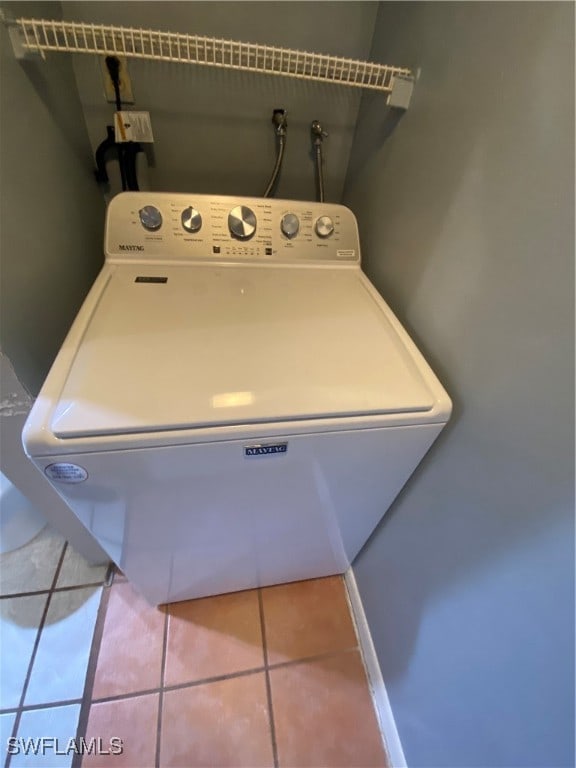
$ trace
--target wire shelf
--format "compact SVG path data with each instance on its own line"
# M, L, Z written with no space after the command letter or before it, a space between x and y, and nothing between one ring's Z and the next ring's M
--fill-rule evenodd
M395 78L413 78L410 69L345 58L259 44L253 44L217 38L125 27L35 19L19 18L14 22L21 35L21 44L26 51L40 54L44 57L46 51L58 51L95 54L113 54L136 58L195 64L291 77L299 79L327 82L391 93Z

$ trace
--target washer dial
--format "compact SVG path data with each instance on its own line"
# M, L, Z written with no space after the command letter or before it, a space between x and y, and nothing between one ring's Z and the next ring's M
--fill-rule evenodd
M183 211L181 215L181 222L184 230L190 233L198 232L202 226L202 218L200 212L192 206L190 206Z
M316 222L315 226L315 230L317 235L322 238L326 238L333 234L334 228L334 224L331 218L325 215L320 217Z
M282 232L286 237L290 239L294 238L298 234L299 228L299 220L296 214L292 213L288 213L283 216L281 220L280 227Z
M152 205L148 205L139 210L139 216L142 226L149 231L157 231L162 225L162 215L158 208Z
M229 212L228 219L228 224L230 232L232 236L242 240L248 240L255 234L257 222L254 212L249 208L245 206L237 206Z

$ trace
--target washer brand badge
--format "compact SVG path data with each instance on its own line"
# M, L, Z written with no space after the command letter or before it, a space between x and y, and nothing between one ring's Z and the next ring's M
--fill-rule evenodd
M144 246L140 245L126 244L119 244L119 247L120 251L144 251Z
M55 463L45 467L45 473L51 480L62 483L73 484L84 482L88 477L87 471L81 466L70 463Z
M269 455L284 454L287 452L288 442L283 442L283 443L259 445L244 446L244 455L249 458Z

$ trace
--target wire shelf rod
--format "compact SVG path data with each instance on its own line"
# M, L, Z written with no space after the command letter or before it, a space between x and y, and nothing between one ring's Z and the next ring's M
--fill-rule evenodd
M125 27L27 18L18 18L14 23L20 31L22 47L30 53L40 53L44 59L46 51L55 51L108 55L113 54L136 58L202 65L290 77L298 79L333 83L391 93L395 77L412 78L411 69L346 58L272 46L202 36Z

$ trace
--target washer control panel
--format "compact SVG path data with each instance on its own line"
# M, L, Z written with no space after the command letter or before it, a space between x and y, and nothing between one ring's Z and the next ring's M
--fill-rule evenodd
M336 204L256 198L141 192L124 192L113 198L108 207L106 222L105 245L106 258L113 261L228 262L255 262L288 263L321 262L360 263L359 241L356 219L348 208Z

